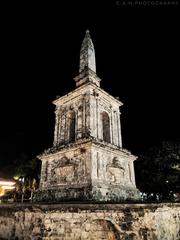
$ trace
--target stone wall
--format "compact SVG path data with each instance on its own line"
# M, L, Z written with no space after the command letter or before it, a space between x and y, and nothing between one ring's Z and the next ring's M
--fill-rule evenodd
M25 205L0 205L0 239L13 239L19 240L23 239L30 240L44 239L57 240L84 239L99 240L103 239L116 240L114 239L125 240L176 240L180 240L180 203L174 204L57 204L47 205L43 204Z

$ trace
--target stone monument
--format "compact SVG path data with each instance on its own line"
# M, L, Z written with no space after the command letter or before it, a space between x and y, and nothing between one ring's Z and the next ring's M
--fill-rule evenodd
M68 94L57 99L53 102L56 106L56 118L54 136L54 146L38 156L42 162L40 187L35 196L35 201L45 201L40 204L39 203L13 204L0 204L0 239L8 239L45 240L49 239L64 240L138 240L142 239L171 240L180 239L180 203L160 203L138 204L128 203L118 204L118 202L128 199L134 199L139 198L139 192L135 184L134 169L133 162L136 158L130 152L123 150L121 138L120 117L119 107L123 104L100 88L100 80L96 74L95 54L93 45L89 33L87 31L81 48L79 75L75 78L76 84L76 89Z
M81 46L79 73L74 79L76 84L76 88L67 94L53 101L56 107L55 114L55 121L54 140L53 147L44 151L44 153L38 156L42 163L40 185L35 197L36 201L56 202L72 200L80 200L100 202L109 201L116 202L128 199L135 199L139 198L139 193L135 183L134 167L133 163L136 157L122 147L120 115L120 108L123 104L117 99L110 95L100 87L100 83L101 79L96 75L96 63L94 47L89 32L87 30Z

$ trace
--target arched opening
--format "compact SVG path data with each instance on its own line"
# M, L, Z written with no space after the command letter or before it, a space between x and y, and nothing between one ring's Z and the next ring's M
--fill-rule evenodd
M104 141L110 143L110 121L109 116L107 112L102 112L102 123L103 139Z
M70 142L75 141L75 112L73 111L71 111L69 115L69 140Z
M81 236L79 239L90 239L107 240L118 240L120 239L120 235L119 232L113 223L110 221L102 219L94 219L96 220L88 221L87 221L82 225Z

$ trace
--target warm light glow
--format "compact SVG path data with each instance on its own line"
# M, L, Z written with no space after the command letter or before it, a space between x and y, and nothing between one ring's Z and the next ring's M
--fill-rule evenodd
M14 176L14 178L13 176L14 180L18 180L19 178L19 176Z
M5 191L4 192L4 188L3 190L1 186L0 188L0 196L3 196Z
M15 189L15 186L16 182L12 181L0 180L0 196L6 195L5 194L6 192L11 190Z
M0 186L11 186L15 185L15 182L11 181L0 181Z
M10 190L15 188L15 186L2 186L1 188L5 190Z

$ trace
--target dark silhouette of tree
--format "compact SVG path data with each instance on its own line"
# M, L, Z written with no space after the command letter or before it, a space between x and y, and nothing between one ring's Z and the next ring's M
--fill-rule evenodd
M15 201L24 202L24 200L28 201L32 201L33 197L33 194L37 188L38 188L40 179L41 161L37 158L36 157L30 160L29 161L26 154L22 154L19 159L15 160L11 166L11 177L15 179L16 181L16 186L14 191L8 192L2 197L5 199L13 198L14 200Z
M169 199L176 193L180 192L180 141L173 142L167 141L166 142L162 142L160 146L153 147L143 154L139 156L135 163L136 179L137 186L142 192L159 194L161 199Z

